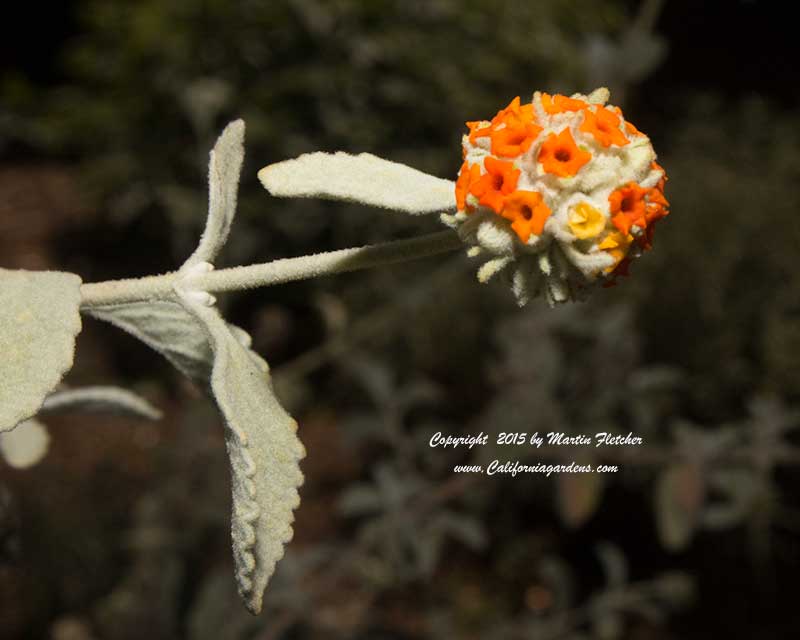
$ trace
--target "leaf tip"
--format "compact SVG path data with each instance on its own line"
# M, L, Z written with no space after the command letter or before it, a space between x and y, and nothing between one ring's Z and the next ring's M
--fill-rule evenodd
M247 611L255 616L260 614L262 610L263 591L256 589L248 593L240 593Z
M221 162L231 162L233 159L233 164L241 165L244 152L245 123L243 119L238 119L228 123L219 136L215 145L210 154L212 164L217 160L217 156L221 156ZM238 168L236 174L236 180L238 183Z
M221 135L227 137L229 136L234 139L238 139L243 141L245 132L245 123L243 119L239 118L230 122L224 129Z
M275 167L278 165L269 165L259 170L257 176L260 182L269 193L274 195L274 186Z

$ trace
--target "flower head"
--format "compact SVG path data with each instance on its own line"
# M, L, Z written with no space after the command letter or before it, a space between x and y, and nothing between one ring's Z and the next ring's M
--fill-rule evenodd
M652 245L654 226L670 209L664 194L665 171L657 163L649 139L626 120L620 108L606 104L609 94L604 88L587 95L562 96L536 92L526 105L516 98L492 118L468 123L470 133L463 138L464 161L456 187L456 214L442 214L442 221L458 230L463 240L472 247L469 254L485 256L486 262L478 272L482 282L499 273L508 278L520 305L541 293L552 304L584 297L595 284L609 285L626 272L630 263Z

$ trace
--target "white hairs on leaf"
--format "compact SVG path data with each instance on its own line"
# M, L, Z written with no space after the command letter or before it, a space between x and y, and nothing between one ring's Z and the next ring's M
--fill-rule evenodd
M438 213L455 210L454 182L432 176L402 164L389 161L366 153L351 155L343 152L331 153L315 152L265 167L257 174L263 185L275 197L313 197L357 202L378 207L414 214Z

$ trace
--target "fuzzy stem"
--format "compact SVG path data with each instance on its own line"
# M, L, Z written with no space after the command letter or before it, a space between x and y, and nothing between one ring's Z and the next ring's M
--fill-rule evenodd
M255 288L409 261L454 250L463 245L457 235L450 230L413 238L298 257L276 260L268 263L224 269L185 276L192 288L212 293ZM172 296L178 271L158 276L85 284L81 286L82 309L93 307Z
M418 259L453 250L463 245L457 235L449 230L414 238L293 258L275 260L268 263L213 271L198 277L196 281L201 289L211 292L248 289L375 267Z

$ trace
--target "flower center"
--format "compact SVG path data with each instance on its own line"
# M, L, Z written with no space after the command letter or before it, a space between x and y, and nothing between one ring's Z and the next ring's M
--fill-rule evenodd
M632 210L634 205L634 200L631 196L627 196L622 199L620 205L620 209L624 212L628 212Z
M492 177L492 186L494 190L500 190L502 187L504 182L504 178L502 174L494 174Z
M529 220L532 218L533 214L532 209L527 205L523 205L520 210L521 215L525 220Z
M569 149L561 147L556 150L554 155L555 159L561 162L569 162L571 159L571 153Z

